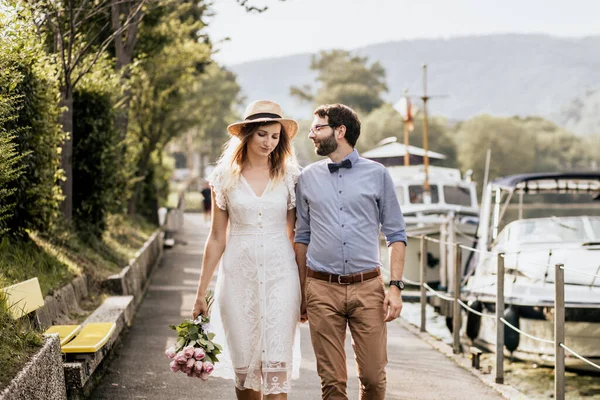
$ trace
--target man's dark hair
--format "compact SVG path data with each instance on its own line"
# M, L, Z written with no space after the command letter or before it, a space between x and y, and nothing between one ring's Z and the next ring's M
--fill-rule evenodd
M334 126L334 128L343 125L346 127L345 137L348 143L353 147L354 147L360 135L360 130L361 124L358 115L349 107L342 104L329 104L320 106L314 111L314 115L317 115L322 118L328 117L328 123Z

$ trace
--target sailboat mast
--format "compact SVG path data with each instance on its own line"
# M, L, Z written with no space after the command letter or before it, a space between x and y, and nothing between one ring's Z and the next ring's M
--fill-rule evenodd
M424 194L423 198L425 203L431 203L431 197L429 181L429 172L428 143L428 129L427 106L427 102L429 98L427 95L427 64L423 64L423 96L421 97L423 101L423 145L425 153L423 157L425 178L424 183Z

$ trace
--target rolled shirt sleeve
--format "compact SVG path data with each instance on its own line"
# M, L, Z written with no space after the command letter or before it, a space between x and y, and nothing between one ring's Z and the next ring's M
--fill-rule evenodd
M386 242L388 247L395 242L403 242L407 245L406 225L400 207L397 197L393 181L389 173L386 169L382 169L383 175L382 193L380 199L379 215L381 226L381 231L386 238Z
M310 243L311 230L310 229L310 211L309 206L303 194L303 175L301 174L298 178L296 189L296 216L297 214L295 229L295 235L294 242L299 243L303 243L307 245Z

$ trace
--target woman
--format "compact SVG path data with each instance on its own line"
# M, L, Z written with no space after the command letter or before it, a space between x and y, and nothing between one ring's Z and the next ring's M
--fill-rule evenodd
M287 399L292 373L300 368L293 351L300 309L301 298L298 271L292 246L295 221L295 194L294 187L299 171L294 159L290 141L297 134L298 126L294 120L282 118L281 106L269 101L257 101L247 107L244 121L229 125L228 130L233 136L213 173L208 179L212 187L212 225L205 249L202 271L193 312L194 318L207 312L205 294L218 263L222 259L215 292L216 300L211 321L218 323L215 314L219 314L226 337L225 356L216 367L226 371L219 376L235 378L237 399L261 399L264 394L268 400ZM228 357L231 362L231 373L227 374ZM225 237L229 222L229 235Z

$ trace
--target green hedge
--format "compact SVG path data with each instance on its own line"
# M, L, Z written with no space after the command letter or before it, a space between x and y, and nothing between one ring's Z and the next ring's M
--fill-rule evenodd
M106 216L110 213L118 213L122 211L127 182L125 161L119 133L115 126L115 93L118 81L112 76L107 76L107 71L112 71L105 62L99 62L96 67L96 72L89 75L80 83L74 92L73 113L73 197L74 223L79 232L100 236L106 228Z
M18 99L8 93L8 89L13 86L15 79L14 71L10 68L9 63L5 54L0 52L0 234L7 233L7 229L4 221L12 216L12 212L14 208L14 200L10 197L16 190L8 188L9 184L16 180L22 174L22 169L18 164L22 157L18 153L16 144L14 141L15 132L7 130L6 125L18 105Z
M13 108L11 118L1 121L2 129L8 132L15 132L14 149L21 157L22 176L8 183L5 188L12 192L8 201L15 204L11 213L6 215L2 226L13 236L23 235L25 228L46 231L56 222L60 214L59 207L62 197L58 181L61 177L60 172L60 147L64 139L64 135L58 121L60 112L58 82L54 64L46 55L31 19L27 20L27 14L19 12L19 19L5 15L2 17L3 37L0 41L1 71L10 71L12 79L10 83L2 82L0 92L4 98L12 98L18 100L18 107Z

